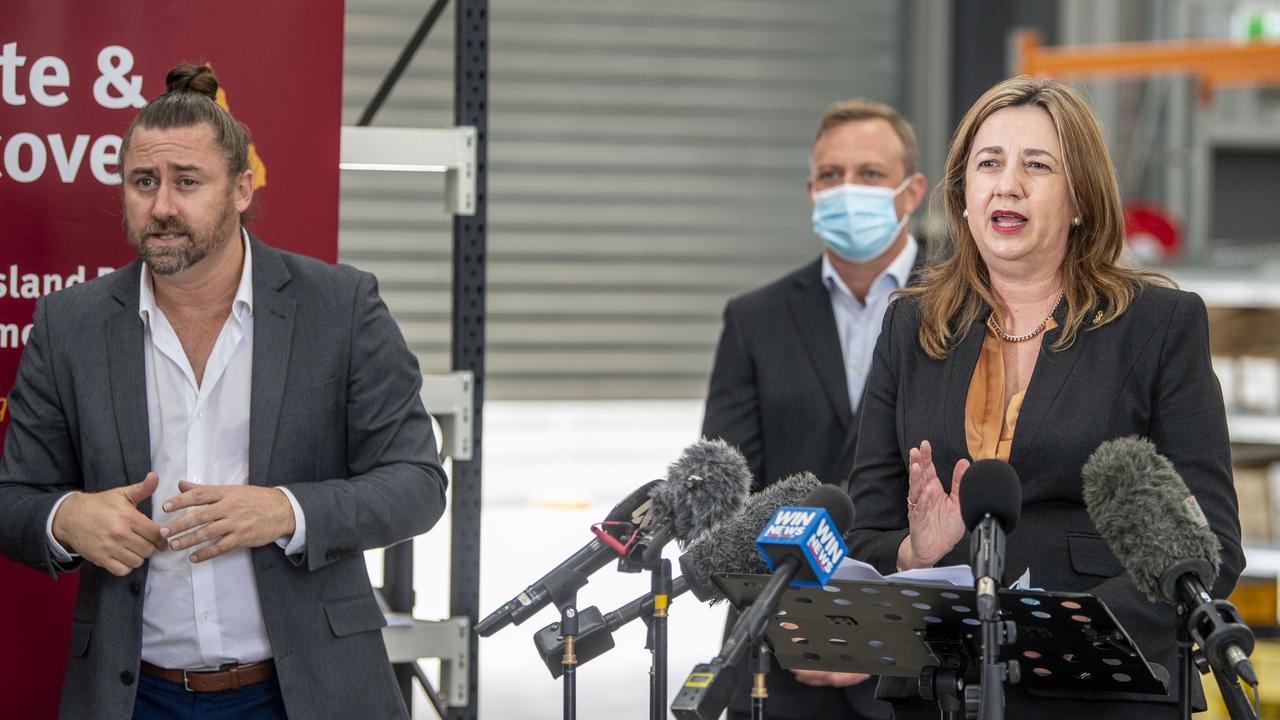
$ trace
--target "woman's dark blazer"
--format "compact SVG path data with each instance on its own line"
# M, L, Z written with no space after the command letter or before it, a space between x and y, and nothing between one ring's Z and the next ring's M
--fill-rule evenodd
M1083 503L1081 470L1089 455L1104 441L1130 435L1147 436L1171 462L1192 491L1221 542L1221 567L1211 594L1224 598L1233 588L1244 565L1224 406L1219 384L1211 368L1206 308L1197 294L1148 285L1119 318L1107 324L1082 330L1068 349L1049 351L1060 330L1047 330L1019 415L1009 458L1022 483L1021 518L1007 543L1007 566L1011 578L1029 566L1033 586L1049 590L1092 593L1102 599L1137 642L1147 660L1162 665L1177 680L1174 609L1145 599L1098 533ZM857 515L849 549L853 557L872 563L882 574L895 571L897 549L907 533L907 461L909 449L929 439L938 476L948 491L954 463L968 456L964 423L967 393L984 337L982 322L975 323L947 359L929 358L918 343L919 299L908 297L893 302L885 318L863 402L860 431L850 489ZM938 562L942 565L969 563L968 537ZM1167 698L1138 697L1177 703L1176 686ZM893 683L882 683L881 694L894 694Z

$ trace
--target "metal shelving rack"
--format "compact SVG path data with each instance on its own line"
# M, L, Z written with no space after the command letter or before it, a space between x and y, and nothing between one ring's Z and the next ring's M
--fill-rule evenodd
M454 720L475 720L478 716L478 642L471 628L479 612L482 421L485 369L485 310L487 203L488 0L455 0L455 127L443 129L375 128L370 124L449 2L435 0L373 96L356 126L342 128L340 167L350 170L444 172L446 176L445 210L453 216L452 335L451 374L425 377L422 395L427 408L442 425L443 454L452 459L451 501L450 618L438 622L413 619L413 543L409 541L385 550L382 595L388 620L383 636L407 705L412 709L413 681L420 683L439 715ZM425 657L441 658L440 692L435 690L416 660Z

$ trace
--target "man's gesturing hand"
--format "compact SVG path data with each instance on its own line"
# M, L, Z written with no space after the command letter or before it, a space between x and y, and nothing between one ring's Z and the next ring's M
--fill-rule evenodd
M192 509L159 529L160 535L169 539L169 548L179 550L209 543L190 556L193 563L211 559L234 549L259 547L291 535L295 529L292 505L280 489L246 485L210 486L181 481L179 485L180 494L164 503L164 510L171 513L186 508Z
M124 576L140 566L157 550L166 547L159 526L137 509L137 505L152 495L158 487L158 475L151 471L140 483L95 493L80 492L70 495L59 507L52 524L53 536L63 547L117 576Z

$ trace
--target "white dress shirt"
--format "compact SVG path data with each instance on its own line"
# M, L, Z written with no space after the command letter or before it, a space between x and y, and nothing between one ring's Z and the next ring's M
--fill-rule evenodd
M874 349L888 304L891 293L907 284L918 253L918 245L914 237L908 235L907 243L894 260L872 282L867 292L865 304L858 301L839 276L826 253L822 253L822 279L829 292L835 322L842 350L851 411L857 413L869 371Z
M209 485L247 485L253 343L252 259L247 235L242 231L244 254L242 273L231 310L207 360L202 380L198 383L177 334L155 301L150 270L143 265L138 313L144 324L145 372L152 468L159 476L159 486L152 498L152 519L161 526L194 509L165 513L162 503L179 494L179 480ZM271 658L272 654L262 616L250 550L242 547L194 565L188 558L197 548L158 551L150 558L143 606L142 659L163 668L212 669L228 663L247 663ZM292 506L296 525L294 535L276 541L289 554L299 553L305 548L305 519L292 493L281 487ZM72 558L52 537L51 527L56 505L49 519L49 541L57 559L66 562Z

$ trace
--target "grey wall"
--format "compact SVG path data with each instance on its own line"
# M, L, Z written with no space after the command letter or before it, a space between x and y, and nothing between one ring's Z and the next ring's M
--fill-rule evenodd
M804 188L808 145L820 110L833 101L858 94L928 113L925 100L904 97L905 12L896 0L504 0L491 4L487 397L492 398L674 398L703 396L724 301L817 255L818 242L810 233ZM442 211L443 181L437 176L344 172L342 184L340 259L377 273L389 304L427 371L447 371L451 226ZM344 123L352 124L430 3L403 0L347 0ZM452 17L447 11L374 123L380 126L443 127L452 123Z

